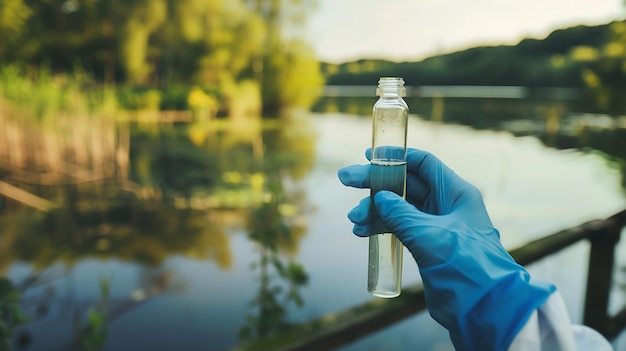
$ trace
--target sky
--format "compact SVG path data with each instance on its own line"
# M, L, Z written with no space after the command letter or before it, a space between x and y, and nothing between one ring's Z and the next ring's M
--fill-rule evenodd
M625 8L620 0L379 0L318 0L318 8L309 15L307 27L307 36L320 60L338 63L361 58L387 59L397 61L416 61L433 55L481 45L514 44L527 37L541 39L554 30L581 24L591 25L607 23L613 20L624 18Z

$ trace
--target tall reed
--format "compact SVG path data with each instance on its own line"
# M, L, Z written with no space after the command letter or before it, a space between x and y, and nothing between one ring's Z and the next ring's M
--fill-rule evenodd
M36 70L28 70L21 66L13 65L0 68L0 98L20 110L18 118L33 118L38 121L43 122L59 114L81 116L112 115L119 111L117 100L113 89L103 86L94 84L92 79L84 72L77 69L71 74L53 75L48 68L43 67Z

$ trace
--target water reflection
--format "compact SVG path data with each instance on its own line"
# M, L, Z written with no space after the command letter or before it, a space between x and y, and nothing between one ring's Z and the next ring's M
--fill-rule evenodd
M109 326L120 317L136 310L138 306L166 294L182 294L189 283L178 278L179 271L164 269L166 261L176 256L191 260L211 261L223 270L232 269L234 260L231 244L232 232L243 229L255 247L256 258L249 268L258 286L239 334L242 339L249 340L279 331L288 326L287 310L289 305L301 306L304 302L300 290L308 281L307 269L293 259L306 232L307 198L297 182L310 171L314 161L315 136L303 115L292 114L279 119L262 121L258 118L200 121L187 124L140 124L61 119L52 127L8 118L8 114L0 114L0 180L4 184L0 218L0 275L7 275L15 265L28 267L29 272L0 280L1 342L19 349L99 350L124 340L110 340ZM137 282L130 284L113 276L100 277L94 282L73 276L78 268L90 265L94 259L104 262L119 262L129 269L140 269ZM70 132L72 123L87 126ZM75 289L92 291L86 298ZM12 194L5 189L19 189Z
M622 187L626 192L626 147L623 146L626 139L626 128L616 129L607 129L593 130L589 128L583 128L578 135L557 134L552 136L543 135L539 137L546 145L560 149L567 149L572 148L585 150L587 152L592 152L600 155L607 160L607 164L619 167L622 178Z
M113 276L99 276L96 281L97 291L88 297L80 293L85 287L85 282L79 281L67 267L53 266L39 270L33 270L17 283L13 283L4 277L0 282L4 289L8 285L11 294L7 304L7 295L3 292L2 297L3 306L8 306L8 314L3 314L3 321L7 326L6 342L17 350L103 350L108 340L109 334L108 329L112 323L155 298L168 293L175 293L184 288L184 283L176 279L173 273L159 268L142 267L139 276L140 288L122 295L112 293L112 286L120 284Z
M103 123L65 137L70 125L60 129L37 127L4 120L13 129L0 129L0 138L17 151L4 153L0 159L0 180L52 204L41 211L29 209L39 203L23 193L0 197L0 275L19 292L19 310L27 320L10 317L12 336L9 340L16 349L35 350L103 349L130 350L168 342L174 348L206 349L207 338L219 350L287 329L296 320L308 319L354 305L358 299L369 298L362 285L360 254L344 214L362 195L334 197L341 186L336 180L335 169L355 160L368 142L371 99L363 98L351 108L346 101L335 101L337 109L353 109L365 117L336 114L312 116L306 114L266 120L251 117L241 120L216 119L172 124ZM454 128L444 123L477 123L477 128L508 129L520 135L536 134L555 147L592 146L595 151L621 158L619 128L580 127L582 119L575 120L570 103L446 99L442 97L413 104L411 110L430 122L420 121L414 125L417 140L436 143L437 151L459 148L492 167L470 167L487 186L508 180L505 197L496 187L484 189L501 220L515 211L514 222L530 209L546 213L522 228L507 223L522 243L530 231L538 235L563 215L544 210L560 207L570 216L570 209L550 202L541 207L529 200L523 179L535 176L525 166L507 159L497 164L498 156L538 161L539 147L525 153L497 153L516 145L506 133L475 133L468 128ZM534 165L548 168L562 159L552 154ZM547 186L532 190L544 194L538 201L554 199ZM531 122L514 127L507 123L524 119ZM320 264L320 252L334 259ZM594 177L573 177L575 181L586 183ZM153 334L164 322L163 336ZM321 142L317 142L314 128L320 128ZM55 140L45 145L28 140ZM52 168L48 160L63 160ZM561 185L565 172L556 172ZM479 173L496 169L490 177ZM97 143L88 138L91 130ZM2 316L18 316L15 311Z
M530 99L472 98L447 98L436 94L427 98L408 97L407 101L413 114L419 115L423 119L435 122L467 125L477 129L504 130L519 136L537 136L545 145L559 149L597 150L602 152L607 161L620 163L624 189L626 189L626 150L623 142L626 138L626 118L622 115L608 115L599 111L593 100L583 98L571 99L546 99L534 98ZM345 111L351 114L366 116L370 114L372 102L371 98L361 97L326 97L319 100L314 109L319 112Z

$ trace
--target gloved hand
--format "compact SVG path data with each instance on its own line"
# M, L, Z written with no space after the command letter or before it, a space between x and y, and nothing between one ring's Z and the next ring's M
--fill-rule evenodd
M505 350L534 311L545 302L556 287L549 284L530 282L530 275L523 267L516 263L500 243L499 234L492 224L478 189L457 175L431 153L410 148L407 153L407 186L406 197L408 201L389 191L378 192L374 199L376 209L386 226L391 229L412 254L419 267L423 282L427 306L431 316L449 331L452 342L457 350ZM369 188L369 165L352 165L339 170L338 175L344 185L359 188ZM369 197L364 199L347 215L354 224L354 234L361 236L370 236L369 215L371 202ZM370 149L365 156L370 159Z

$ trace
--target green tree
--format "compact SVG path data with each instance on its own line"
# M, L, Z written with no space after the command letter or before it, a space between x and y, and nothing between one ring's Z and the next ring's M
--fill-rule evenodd
M617 21L610 24L608 30L606 43L598 49L588 48L577 48L578 56L582 56L587 59L587 63L580 73L585 86L590 90L594 97L599 108L609 113L622 113L626 107L626 103L624 103L622 97L626 90L626 21Z
M302 40L304 18L315 3L311 0L33 0L7 0L0 3L0 63L20 61L37 68L45 64L53 72L69 72L79 67L108 84L120 82L132 87L158 85L162 87L193 84L220 93L218 97L223 106L234 106L236 110L255 110L244 106L252 106L256 103L231 104L238 99L257 101L263 90L263 103L272 111L291 106L308 106L314 98L311 94L322 82L317 61L309 47Z
M310 47L302 41L303 30L306 23L306 14L316 7L316 0L247 0L248 5L265 20L267 28L267 35L264 52L257 58L255 66L255 74L261 84L263 107L266 112L273 113L292 107L309 107L316 97L316 91L323 83L319 65Z
M185 16L181 18L181 22L188 22L181 28L187 28L182 32L191 43L198 43L202 45L194 78L196 82L211 86L223 87L238 80L242 71L250 66L252 58L261 52L265 36L265 30L261 19L255 15L240 1L212 0L204 3L205 8L199 11L196 5L196 16ZM196 18L190 22L188 18Z
M163 42L164 49L161 57L164 63L162 74L167 85L174 81L190 83L219 93L223 105L230 110L234 110L235 101L245 99L258 100L259 90L255 88L251 97L245 97L240 94L243 85L248 88L258 86L248 84L253 58L261 54L265 38L265 25L260 17L247 8L242 1L212 0L170 0L169 4L172 16L161 32L160 38Z
M0 4L0 39L0 62L20 58L20 54L27 52L33 48L20 45L25 34L26 26L27 21L31 15L31 9L25 4L23 0L3 0Z
M120 6L119 10L122 10L125 16L120 14L123 19L118 38L119 42L120 56L121 63L125 70L127 83L136 84L145 82L148 77L154 68L154 64L149 61L150 51L158 50L149 46L149 40L152 34L164 23L167 18L167 8L165 0L138 0L128 1L123 2L119 2Z

